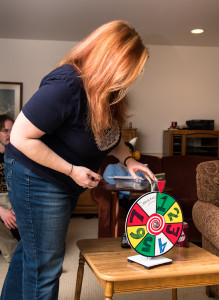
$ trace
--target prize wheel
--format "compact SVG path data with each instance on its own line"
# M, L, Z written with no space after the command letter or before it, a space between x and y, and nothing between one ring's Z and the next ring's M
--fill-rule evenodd
M130 244L133 249L141 255L149 257L154 257L162 255L170 250L177 242L181 234L183 227L183 217L181 209L176 200L171 196L169 194L156 192L151 192L142 196L136 200L128 212L125 225L126 233Z

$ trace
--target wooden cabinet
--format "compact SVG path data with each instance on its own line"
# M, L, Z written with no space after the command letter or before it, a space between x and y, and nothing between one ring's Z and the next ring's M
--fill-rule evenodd
M219 158L219 131L213 130L165 130L163 133L163 156L174 155L195 155L210 156L214 156Z
M77 206L73 212L73 214L98 214L98 206L92 199L90 195L90 191L88 188L86 191L81 194L78 200Z
M136 135L137 129L138 128L122 128L122 137L124 141L124 142L128 142L132 139L138 135Z

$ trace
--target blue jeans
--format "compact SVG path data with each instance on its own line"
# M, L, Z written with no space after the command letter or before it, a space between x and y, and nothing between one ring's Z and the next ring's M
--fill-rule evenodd
M6 179L9 196L16 218L21 239L14 253L4 284L1 295L1 300L40 300L58 300L59 278L62 272L62 267L65 251L65 240L72 210L76 206L78 195L76 194L73 198L66 194L58 188L44 180L14 160L6 157L5 160L5 169Z

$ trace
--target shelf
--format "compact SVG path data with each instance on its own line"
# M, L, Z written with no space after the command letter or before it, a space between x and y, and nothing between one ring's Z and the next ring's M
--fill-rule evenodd
M172 155L195 155L210 156L214 156L219 157L219 131L211 130L165 130L163 133L163 156Z
M122 128L122 137L124 141L124 142L128 142L132 139L137 136L136 131L137 133L137 128Z

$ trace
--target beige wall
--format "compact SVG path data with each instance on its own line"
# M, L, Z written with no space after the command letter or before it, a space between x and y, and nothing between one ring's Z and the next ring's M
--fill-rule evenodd
M137 146L138 150L145 153L151 153L159 155L162 153L162 131L170 126L171 121L177 121L179 125L184 125L186 120L195 119L215 119L215 129L219 129L219 48L172 46L154 46L149 46L150 54L150 58L148 62L143 76L129 93L129 110L132 115L130 118L134 127L138 127L138 134L139 138ZM14 40L0 39L0 81L16 81L23 82L24 87L23 100L25 104L38 87L42 77L47 74L73 46L74 42L43 41L23 40Z

